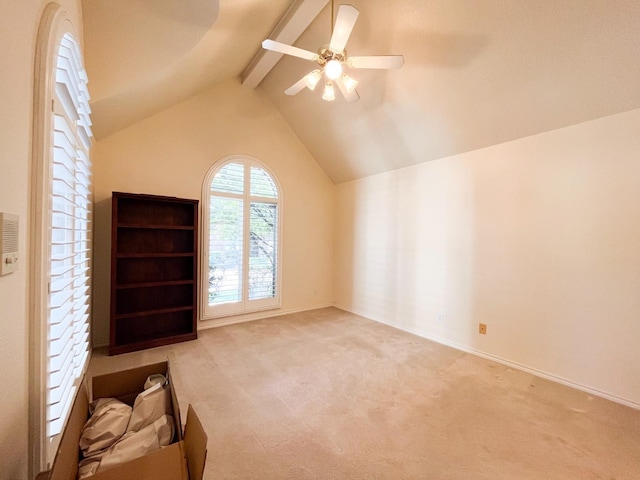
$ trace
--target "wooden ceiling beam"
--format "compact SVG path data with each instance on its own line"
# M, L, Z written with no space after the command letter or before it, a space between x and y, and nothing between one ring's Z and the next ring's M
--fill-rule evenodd
M286 44L293 45L297 40L330 1L328 0L294 0L289 8L278 23L268 38ZM274 67L282 57L284 55L274 52L265 50L260 48L247 67L241 76L243 86L251 88L256 88Z

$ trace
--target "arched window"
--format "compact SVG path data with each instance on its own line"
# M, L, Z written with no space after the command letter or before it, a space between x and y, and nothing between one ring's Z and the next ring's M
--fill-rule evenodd
M281 214L280 210L281 195L275 179L265 166L256 160L244 157L233 157L222 160L212 167L206 176L203 188L203 235L202 304L201 312L203 318L211 318L279 307L281 295L280 288L280 233Z
M52 2L45 10L38 33L33 147L34 157L32 216L34 226L31 247L33 262L30 298L32 325L32 392L30 396L32 471L36 472L51 463L90 357L91 263L91 231L92 217L90 148L92 141L89 98L82 54L75 31L66 11Z

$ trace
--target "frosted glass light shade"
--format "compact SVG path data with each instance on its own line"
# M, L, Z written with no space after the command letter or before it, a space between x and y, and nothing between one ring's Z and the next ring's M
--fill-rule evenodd
M335 93L333 84L331 82L327 82L323 93L322 99L326 101L334 101L335 99Z
M359 82L351 77L345 74L343 74L342 79L344 85L348 92L351 93L354 91L357 86Z
M341 76L343 69L341 63L337 60L333 59L328 62L325 67L325 73L328 79L332 80L336 80Z
M321 78L322 74L322 72L320 69L316 69L308 74L304 77L305 83L308 88L313 91L316 87Z

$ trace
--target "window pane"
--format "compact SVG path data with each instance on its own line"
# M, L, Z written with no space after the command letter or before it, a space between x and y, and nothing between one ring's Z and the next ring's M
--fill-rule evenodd
M277 198L277 189L270 175L263 169L255 167L251 167L251 177L250 184L251 182L250 194L253 196L258 196L270 198Z
M244 193L244 167L242 164L234 163L228 163L215 176L211 185L211 191L240 194Z
M243 200L237 199L211 196L210 202L209 255L209 304L217 304L241 301L242 297L243 226Z
M209 208L208 218L209 252L206 257L210 267L203 269L201 285L204 300L202 311L203 318L211 318L279 307L281 292L279 284L280 276L278 249L279 192L275 178L269 174L267 168L249 159L234 158L214 167L207 173L208 193L203 200Z
M249 300L272 298L276 296L277 274L277 208L277 204L252 202L250 206L250 247L249 270Z

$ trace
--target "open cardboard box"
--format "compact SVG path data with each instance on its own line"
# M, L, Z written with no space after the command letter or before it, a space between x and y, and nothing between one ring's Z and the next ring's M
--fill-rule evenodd
M170 373L168 361L94 377L92 381L93 400L100 398L114 397L132 406L136 397L143 389L144 383L148 376L157 373L165 375L169 380L176 434L173 443L156 452L122 464L88 478L92 480L122 480L126 479L147 480L202 480L206 458L207 436L193 408L189 405L184 433L181 428L180 411ZM85 379L82 383L66 426L51 470L38 476L37 479L62 480L73 480L77 479L78 463L80 459L79 440L81 431L88 417L90 400Z

